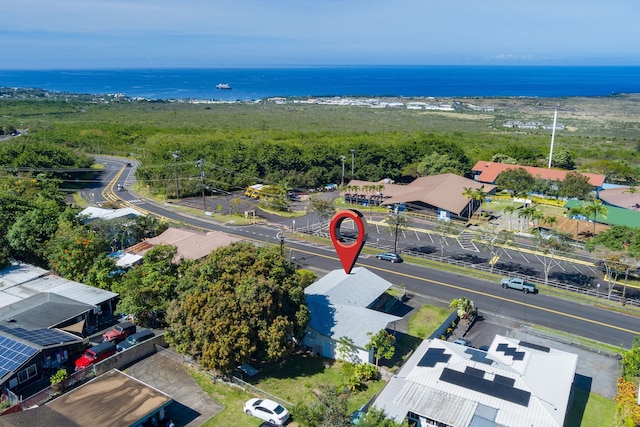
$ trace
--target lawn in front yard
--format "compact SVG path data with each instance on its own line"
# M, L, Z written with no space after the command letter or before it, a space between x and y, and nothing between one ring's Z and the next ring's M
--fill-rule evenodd
M294 405L301 402L311 402L314 398L313 392L319 389L319 385L326 384L340 386L344 384L346 380L342 370L342 363L319 357L306 354L292 355L281 365L274 365L263 368L261 373L252 378L244 378L244 380L292 404L286 406L290 412ZM243 404L252 397L258 397L247 391L221 384L214 383L209 376L201 372L191 371L191 375L204 391L217 401L224 405L224 410L206 422L203 426L210 427L246 427L259 425L258 419L243 414ZM384 380L367 383L367 389L350 393L348 401L348 409L350 413L360 408L387 384Z

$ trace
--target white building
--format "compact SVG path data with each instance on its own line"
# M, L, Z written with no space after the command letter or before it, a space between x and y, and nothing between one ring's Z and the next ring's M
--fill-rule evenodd
M352 274L346 274L343 269L332 271L305 289L306 299L311 315L311 320L306 333L304 342L313 349L314 353L318 353L327 358L339 359L338 344L342 336L350 339L353 344L350 361L357 363L368 362L372 364L375 360L372 350L364 349L370 339L370 334L374 334L402 318L371 309L378 299L392 284L363 267L353 268Z
M577 363L577 355L497 335L487 352L438 339L424 341L406 363L381 392L373 404L398 422L408 419L418 426L459 427L536 426L563 427L567 412Z

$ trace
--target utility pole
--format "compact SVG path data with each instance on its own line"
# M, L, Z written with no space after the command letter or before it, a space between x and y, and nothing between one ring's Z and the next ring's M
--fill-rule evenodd
M201 186L202 193L203 207L205 213L207 210L206 204L205 189L204 179L205 175L204 170L204 159L200 159L195 163L199 166L200 170Z
M549 170L550 169L552 165L552 160L554 145L555 133L556 129L557 113L558 113L557 108L554 113L554 117L552 129L552 134L550 150L548 165Z
M399 218L399 208L396 204L395 210L394 208L395 218L395 229L394 248L394 253L399 253L397 252L398 240Z
M355 149L351 149L351 178L353 181L354 177L354 167L355 153Z
M175 179L176 189L176 200L179 199L179 184L178 177L177 160L180 155L180 151L178 151L171 152L174 158Z
M342 172L341 187L345 186L344 185L344 181L345 167L345 162L346 158L345 156L341 156L342 166Z

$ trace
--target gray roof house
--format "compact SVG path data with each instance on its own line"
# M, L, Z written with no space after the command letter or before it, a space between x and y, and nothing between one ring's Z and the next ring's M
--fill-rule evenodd
M419 425L436 425L446 427L459 427L540 426L563 427L568 408L578 359L578 355L502 336L496 334L488 352L437 339L424 340L398 373L394 375L372 404L384 410L387 415L399 422L406 419Z
M374 361L373 353L365 348L370 339L370 335L386 328L391 323L402 318L372 309L378 299L392 284L363 267L357 267L352 270L351 274L347 274L341 269L332 271L305 289L306 299L311 315L311 320L305 336L305 344L311 347L315 353L334 359L339 358L338 345L340 338L347 337L352 343L349 360L357 363Z

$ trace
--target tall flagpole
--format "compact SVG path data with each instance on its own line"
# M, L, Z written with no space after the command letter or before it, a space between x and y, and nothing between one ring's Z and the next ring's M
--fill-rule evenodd
M554 118L553 123L552 134L550 151L548 164L548 168L551 168L552 164L552 159L554 144L556 126L557 116L557 108L554 113Z

